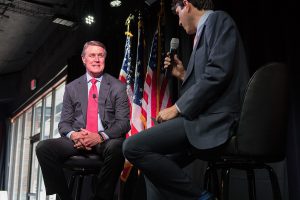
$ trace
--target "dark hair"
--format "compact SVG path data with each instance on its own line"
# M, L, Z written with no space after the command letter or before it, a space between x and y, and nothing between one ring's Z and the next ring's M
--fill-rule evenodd
M214 4L212 0L186 0L199 10L203 10L201 9L208 10L213 10L214 8ZM184 7L183 0L172 0L172 6L171 10L175 12L177 6Z
M106 48L104 44L98 41L89 41L84 44L83 49L81 55L82 56L86 55L85 54L85 51L88 46L97 46L102 47L105 51L105 55L106 53Z

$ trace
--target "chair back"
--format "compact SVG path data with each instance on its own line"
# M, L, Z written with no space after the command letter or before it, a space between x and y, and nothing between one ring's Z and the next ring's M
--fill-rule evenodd
M268 161L273 162L282 160L285 156L285 149L288 115L288 70L286 65L281 63L271 63L262 67L255 72L248 83L241 112L240 121L239 120L237 131L233 139L235 143L234 145L238 155L260 158L266 162Z

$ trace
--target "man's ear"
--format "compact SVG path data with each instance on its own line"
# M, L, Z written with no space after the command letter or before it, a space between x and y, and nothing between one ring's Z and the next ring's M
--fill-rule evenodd
M186 6L187 11L190 11L191 5L191 3L187 0L183 0L183 4L185 8Z
M85 60L83 56L81 57L82 59L82 61L85 66Z

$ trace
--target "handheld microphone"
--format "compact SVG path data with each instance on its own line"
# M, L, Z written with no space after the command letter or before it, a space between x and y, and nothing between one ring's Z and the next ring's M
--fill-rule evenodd
M96 97L96 94L92 94L92 96L95 100Z
M169 49L171 61L171 67L173 64L174 60L174 56L177 52L178 46L179 48L179 39L177 38L172 38L170 42L170 51ZM169 76L172 70L169 66L166 70L165 68L165 76Z

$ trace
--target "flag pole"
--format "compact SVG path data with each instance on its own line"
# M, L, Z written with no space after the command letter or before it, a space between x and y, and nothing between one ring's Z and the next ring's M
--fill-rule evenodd
M164 21L164 0L160 0L160 9L158 19L158 48L157 65L157 82L157 86L160 86L161 84L160 74L161 70L161 63L162 59L161 56L162 43L162 39L161 26ZM156 99L157 97L156 116L160 110L160 87L157 87L157 94Z
M132 105L132 93L134 92L129 92L132 83L128 79L131 75L130 76L131 70L131 55L130 51L131 47L131 39L133 36L133 35L130 30L130 27L131 23L134 19L134 15L131 14L130 13L125 22L126 29L125 33L126 37L125 54L124 60L122 65L122 67L123 71L126 71L125 76L123 80L125 79L127 87L127 93L129 101L130 113L130 117L131 119ZM124 163L123 169L121 173L120 178L123 183L125 183L130 173L132 168L132 164L127 161L127 158ZM127 65L128 65L127 68L125 69L123 69L123 67L126 67L126 65L124 63L126 63L126 58L129 59ZM124 190L124 188L121 188L120 191L121 197ZM131 135L131 131L129 131L126 136L126 137ZM121 184L120 187L124 187L125 186ZM127 44L129 44L129 49L127 45Z

